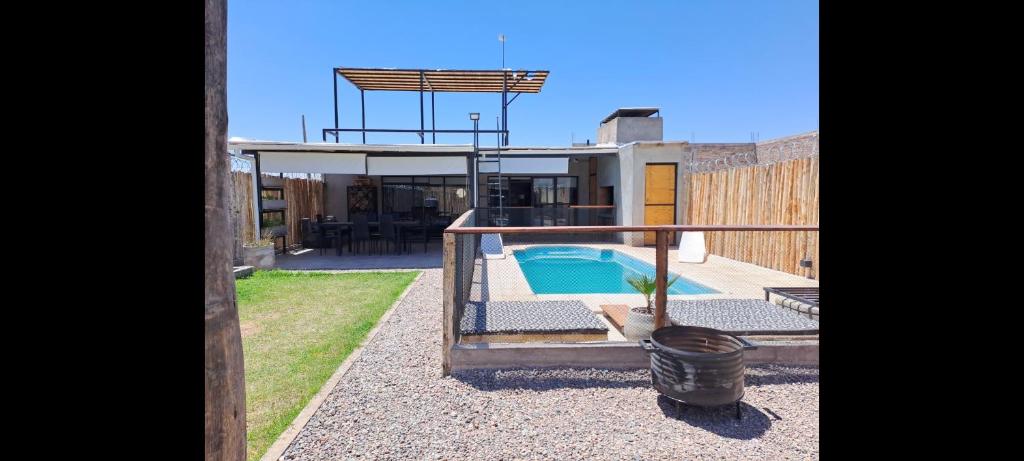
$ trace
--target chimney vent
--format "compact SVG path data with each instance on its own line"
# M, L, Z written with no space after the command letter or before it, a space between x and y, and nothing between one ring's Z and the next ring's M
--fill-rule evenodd
M598 144L612 143L620 145L636 141L663 141L663 120L660 116L660 109L655 107L641 107L639 108L619 108L603 119L598 129Z

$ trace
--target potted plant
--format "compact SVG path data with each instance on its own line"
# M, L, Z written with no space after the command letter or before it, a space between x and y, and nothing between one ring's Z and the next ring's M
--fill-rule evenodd
M628 311L623 330L624 336L629 340L649 339L651 334L656 329L655 322L655 312L652 300L656 290L656 279L646 274L640 275L627 278L627 282L637 291L645 297L646 306L633 307ZM679 275L666 283L666 290L679 279Z
M273 234L268 231L263 231L263 237L257 240L246 242L243 246L243 264L259 269L271 269L274 267L275 257Z

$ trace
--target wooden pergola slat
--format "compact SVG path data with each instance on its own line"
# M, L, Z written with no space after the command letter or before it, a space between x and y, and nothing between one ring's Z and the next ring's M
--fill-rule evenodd
M550 71L504 70L448 70L337 68L337 72L358 88L367 91L420 91L420 77L422 73L424 84L424 90L436 92L493 92L500 93L505 89L510 92L523 93L539 93Z

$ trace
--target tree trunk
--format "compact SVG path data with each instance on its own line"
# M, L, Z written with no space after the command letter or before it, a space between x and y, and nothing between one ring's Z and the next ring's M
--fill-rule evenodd
M232 269L233 233L230 225L229 212L230 199L229 178L230 170L226 139L227 119L226 96L226 0L205 0L206 17L205 22L205 258L205 460L246 460L245 396L242 348Z

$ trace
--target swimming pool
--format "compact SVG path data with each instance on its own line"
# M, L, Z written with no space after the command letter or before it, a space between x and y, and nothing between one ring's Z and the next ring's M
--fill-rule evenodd
M537 294L638 293L625 281L628 277L643 274L655 277L655 266L615 250L573 246L534 246L521 250L515 250L514 254L532 290ZM668 294L700 294L719 293L717 291L681 276L668 290ZM670 272L668 275L669 281L677 275Z

